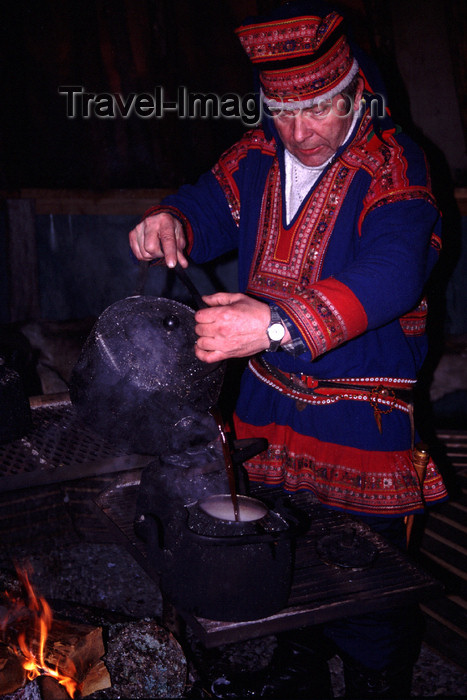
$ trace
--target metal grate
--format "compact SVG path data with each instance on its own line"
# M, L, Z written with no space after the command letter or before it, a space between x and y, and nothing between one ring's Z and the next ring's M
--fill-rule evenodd
M153 459L152 456L135 454L108 442L80 420L69 399L38 405L32 408L33 429L25 436L0 447L0 493L50 484L120 472L140 468Z
M124 454L124 450L115 449L79 421L69 400L50 405L40 406L32 409L33 430L27 435L0 447L0 490L4 477L29 473L39 470L65 469L76 465Z
M114 481L116 472L140 473L136 471L153 457L131 454L107 442L79 420L66 393L54 397L37 397L31 401L33 427L27 436L0 446L0 547L31 546L49 546L55 539L62 546L71 541L113 541L103 514L94 504L94 499Z

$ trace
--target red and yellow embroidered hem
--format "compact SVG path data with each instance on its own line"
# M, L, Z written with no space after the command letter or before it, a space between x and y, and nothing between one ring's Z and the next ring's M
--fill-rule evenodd
M372 514L400 516L424 511L424 504L432 504L446 498L447 492L437 468L430 458L422 494L412 463L410 450L389 452L376 452L323 442L297 433L288 427L272 424L260 427L244 423L236 415L235 426L238 438L255 437L265 437L269 443L269 449L244 464L252 481L282 487L287 491L294 492L304 489L312 491L324 504L360 514Z

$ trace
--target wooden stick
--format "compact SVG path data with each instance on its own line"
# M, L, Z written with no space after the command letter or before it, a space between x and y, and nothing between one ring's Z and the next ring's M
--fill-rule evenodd
M22 665L21 660L6 644L0 643L0 698L15 691L26 683L27 675L25 670Z
M93 666L98 663L105 653L102 635L102 628L68 621L53 620L45 646L45 659L52 668L56 668L64 675L71 677L79 683L83 681Z
M89 671L84 680L80 683L79 688L80 696L85 697L100 690L103 690L112 686L109 672L103 660L99 660Z
M42 700L70 700L70 695L64 686L59 684L55 678L46 675L38 677L38 681Z
M102 628L68 621L53 620L45 645L44 659L48 667L76 681L79 685L82 697L103 688L110 687L110 677L102 658L105 653L102 635ZM0 643L0 696L13 692L25 684L27 675L22 666L23 655L16 654L7 644ZM32 652L37 658L39 640L35 639L28 643ZM54 688L54 684L47 683L48 688ZM13 645L13 635L11 635L11 644Z

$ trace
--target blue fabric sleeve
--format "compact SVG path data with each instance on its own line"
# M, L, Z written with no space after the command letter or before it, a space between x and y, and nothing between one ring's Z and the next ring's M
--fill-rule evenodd
M432 231L440 224L439 211L431 204L419 198L407 201L388 204L378 207L368 214L363 223L360 250L354 261L339 273L335 277L350 288L362 304L367 314L369 329L379 327L404 315L419 303L429 276L438 258L437 252L430 244Z
M176 194L170 195L163 200L161 207L168 206L177 208L189 221L192 231L192 237L188 231L191 247L189 253L194 262L200 264L214 259L238 247L238 228L232 217L230 209L221 187L212 172L208 172L201 176L196 185L183 185Z

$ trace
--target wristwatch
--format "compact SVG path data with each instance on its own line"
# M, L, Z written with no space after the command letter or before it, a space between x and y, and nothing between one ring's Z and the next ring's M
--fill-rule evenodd
M280 315L275 307L271 307L271 319L267 329L267 333L270 343L268 351L273 352L277 351L283 338L285 334L285 328L281 320Z

